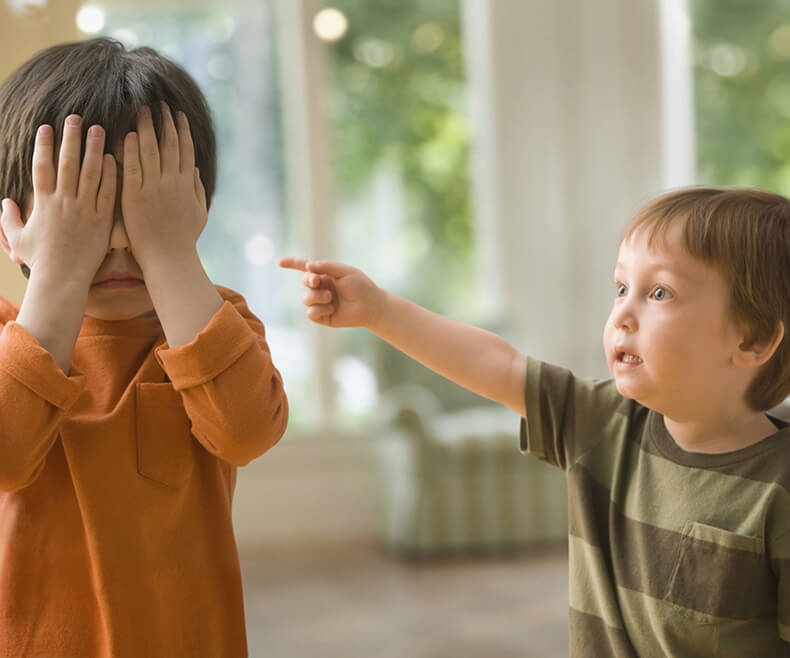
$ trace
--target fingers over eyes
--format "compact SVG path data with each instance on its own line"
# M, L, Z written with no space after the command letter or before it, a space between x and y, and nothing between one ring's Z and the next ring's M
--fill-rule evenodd
M102 175L105 132L101 126L95 125L88 130L84 157L78 185L78 196L95 199Z
M32 175L34 192L40 194L54 191L56 183L56 176L54 164L54 132L52 126L46 125L41 125L37 131L33 155L33 166Z
M58 161L57 184L57 190L63 194L76 195L80 171L81 133L81 118L77 115L69 115L65 121L63 137Z
M124 150L123 169L124 191L140 189L142 183L142 174L139 151L139 140L137 132L129 132L124 139Z
M143 173L144 178L150 177L155 180L159 178L161 169L160 164L160 156L159 147L150 108L147 106L143 106L138 114L137 123L137 127L139 146L139 158Z
M184 173L192 171L195 166L195 161L194 144L192 138L188 120L185 112L179 111L177 114L177 124L181 171Z
M161 102L162 129L162 133L160 141L161 169L162 173L179 173L180 165L180 136L176 128L170 108L165 102Z
M98 190L96 203L96 207L101 216L111 216L114 211L117 185L117 165L114 157L109 154L104 154L102 162L102 167L101 184Z

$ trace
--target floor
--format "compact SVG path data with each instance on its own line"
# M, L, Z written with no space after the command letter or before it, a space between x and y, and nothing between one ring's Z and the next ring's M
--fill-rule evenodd
M562 547L497 558L475 558L413 562L401 560L371 545L347 544L319 548L284 547L241 553L250 658L561 658L568 655L567 618L567 556Z

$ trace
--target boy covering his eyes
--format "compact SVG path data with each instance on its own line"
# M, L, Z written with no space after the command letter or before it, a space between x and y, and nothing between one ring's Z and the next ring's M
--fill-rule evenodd
M275 445L285 430L289 410L280 375L272 363L263 326L236 292L211 284L198 258L195 244L206 222L215 182L215 138L206 101L190 75L149 47L126 52L119 43L100 39L52 47L30 59L0 87L0 244L30 279L20 308L0 297L0 656L137 658L159 656L191 658L247 655L240 572L230 513L237 469Z

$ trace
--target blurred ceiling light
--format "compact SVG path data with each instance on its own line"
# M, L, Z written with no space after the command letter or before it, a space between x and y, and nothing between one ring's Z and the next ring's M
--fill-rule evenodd
M236 20L232 14L223 14L214 18L205 25L204 31L207 37L216 43L222 43L230 41L236 29Z
M5 0L5 3L13 13L22 13L32 6L37 7L46 7L47 4L47 0Z
M444 32L438 24L433 22L427 22L416 29L412 37L412 42L415 49L419 52L427 54L436 51L441 45L444 40Z
M747 57L745 52L737 46L733 44L724 43L714 46L710 51L710 65L714 72L723 77L734 77L743 72L747 64Z
M102 30L105 24L105 14L103 9L96 5L84 5L78 11L76 17L76 24L81 31L88 34L95 34Z
M383 68L389 65L395 58L395 49L392 44L382 40L376 39L368 39L355 43L353 50L353 54L357 59L374 68Z
M348 21L345 15L337 9L331 7L323 9L316 14L313 21L313 28L317 36L324 41L331 42L337 41L345 35L348 29Z
M262 234L258 234L248 239L244 246L244 253L247 261L254 265L262 266L270 262L274 254L274 245L272 241L269 237Z

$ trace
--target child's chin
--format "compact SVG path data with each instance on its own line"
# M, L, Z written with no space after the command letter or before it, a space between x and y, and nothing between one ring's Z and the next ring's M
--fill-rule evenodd
M138 304L89 304L86 309L85 315L96 319L108 321L114 321L129 320L144 317L151 317L156 315L152 305Z
M629 386L621 381L618 381L615 377L615 382L618 393L624 397L632 400L638 401L637 397L637 393L632 386Z

